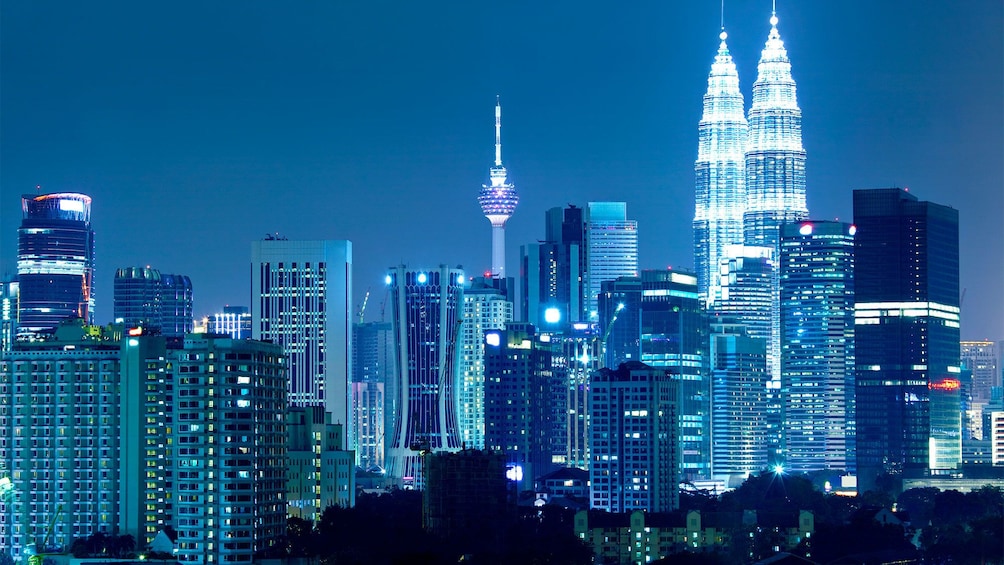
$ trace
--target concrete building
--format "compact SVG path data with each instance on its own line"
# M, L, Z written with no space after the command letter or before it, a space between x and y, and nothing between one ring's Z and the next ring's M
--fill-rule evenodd
M285 415L288 440L288 467L286 487L286 497L289 515L312 521L318 520L325 509L333 505L349 508L355 505L355 452L344 449L342 442L343 434L340 424L330 424L330 415L320 407L292 407Z
M673 510L679 506L679 480L680 442L678 438L679 386L667 370L650 367L639 362L628 362L613 370L604 368L594 375L591 385L589 410L591 445L590 477L591 489L591 508L615 512L638 510L661 512Z

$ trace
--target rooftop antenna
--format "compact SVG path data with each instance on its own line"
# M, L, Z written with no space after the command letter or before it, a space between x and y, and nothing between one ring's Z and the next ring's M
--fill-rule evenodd
M721 0L721 29L724 33L724 0Z
M498 167L502 166L501 153L501 139L500 135L501 125L501 115L500 98L497 94L497 102L495 112L495 166Z

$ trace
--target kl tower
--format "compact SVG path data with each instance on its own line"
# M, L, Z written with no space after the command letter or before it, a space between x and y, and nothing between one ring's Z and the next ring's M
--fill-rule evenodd
M505 238L504 229L506 221L511 217L518 203L518 196L514 186L507 181L507 172L501 161L501 108L498 97L495 109L495 158L494 165L490 169L490 184L482 187L478 199L483 213L492 225L492 252L491 275L496 278L504 277L505 257Z

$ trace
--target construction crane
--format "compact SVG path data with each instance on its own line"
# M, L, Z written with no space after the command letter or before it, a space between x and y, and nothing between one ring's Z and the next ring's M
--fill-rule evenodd
M370 294L368 289L365 294L364 299L360 308L358 312L358 323L362 324L364 321L364 317L366 308Z

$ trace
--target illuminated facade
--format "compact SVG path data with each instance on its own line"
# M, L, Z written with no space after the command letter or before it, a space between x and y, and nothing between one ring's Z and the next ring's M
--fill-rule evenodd
M65 321L49 341L20 342L0 359L0 477L10 478L16 496L0 512L0 547L17 557L26 544L41 546L47 525L51 524L51 544L67 548L72 541L101 531L132 535L141 546L150 542L159 530L172 523L169 473L173 451L167 434L172 403L171 387L165 373L165 339L157 336L122 336L121 331L85 326L80 322Z
M807 218L805 178L806 155L802 144L801 113L797 103L796 86L791 73L791 64L777 29L778 18L772 14L770 31L758 65L758 76L753 86L751 107L748 114L749 134L746 150L745 185L747 198L744 214L744 238L747 245L762 246L777 250L780 225Z
M873 487L876 476L883 473L904 477L952 472L961 463L961 446L959 262L959 222L957 209L919 200L903 189L854 190L855 258L854 274L855 296L856 437L858 484L861 492Z
M961 356L965 367L971 371L973 380L972 393L974 403L986 404L990 399L991 389L1002 385L1002 372L999 343L992 341L961 341Z
M567 208L554 207L546 211L545 238L542 242L521 246L521 319L533 323L539 328L555 331L565 324L579 322L586 320L583 301L585 294L583 287L585 271L584 222L584 209L571 205Z
M517 482L519 491L532 489L535 479L552 471L553 431L555 415L553 404L556 378L552 369L551 339L538 334L532 324L520 323L507 323L504 328L483 333L484 353L484 442L487 449L504 454L510 477Z
M285 539L287 510L286 491L287 486L286 371L282 348L277 344L190 333L184 340L184 349L177 353L170 372L177 400L172 436L175 453L173 469L173 501L178 535L176 557L180 563L193 564L226 563L251 563L254 555Z
M248 308L241 306L224 306L223 311L208 317L206 321L206 333L227 335L235 339L247 339L251 338L253 333L252 318Z
M502 165L501 150L501 106L497 99L495 110L495 161L489 172L490 184L483 186L478 197L478 201L483 213L492 225L492 252L491 275L500 277L505 275L505 235L504 231L505 223L514 212L519 200L514 184L508 182L506 168Z
M90 223L91 197L76 193L57 193L33 196L25 194L22 198L22 222L18 232L19 332L36 332L55 329L63 319L76 317L88 322L93 318L94 306L93 283L94 259L94 234Z
M15 281L0 281L0 353L9 351L12 347L16 338L18 325L17 323L19 283Z
M189 277L180 275L161 274L158 270L147 267L118 268L115 275L113 289L113 315L116 320L120 319L126 327L143 327L167 337L182 337L193 330L193 290Z
M590 508L616 513L643 510L651 512L669 512L679 507L679 465L680 447L677 430L678 406L678 383L666 369L654 368L633 360L622 365L616 370L602 368L594 375L590 393L590 430L592 448L590 466Z
M349 381L352 371L351 345L352 327L350 308L352 293L352 243L344 240L298 241L271 238L252 243L252 326L254 339L279 344L283 349L288 367L289 393L288 401L291 406L323 406L332 416L332 423L344 425L348 439L345 445L352 445L351 408Z
M712 402L712 476L730 488L738 487L750 474L761 471L768 466L769 444L768 384L770 380L766 360L767 340L749 336L745 324L712 323L709 352Z
M855 226L840 222L806 221L781 226L780 253L780 323L782 331L781 380L782 416L782 451L785 469L798 473L826 470L853 470L855 461L854 444L854 289L853 279Z
M312 521L320 520L321 513L330 506L353 507L355 502L355 452L344 449L341 442L344 435L339 424L330 424L330 416L321 406L288 408L285 417L288 440L287 449L288 458L286 492L288 515Z
M595 324L579 322L566 326L562 332L548 335L552 343L552 370L556 378L552 404L555 413L554 424L552 461L558 465L588 469L590 460L589 407L591 376L602 367L601 338Z
M458 422L461 441L465 448L483 449L485 445L485 352L484 337L486 331L503 329L505 325L513 320L513 303L506 298L503 291L490 286L490 279L475 278L463 294L463 324L460 330L458 368L459 379L458 388Z
M583 302L589 320L594 322L598 320L597 297L601 291L601 283L626 276L638 276L638 221L627 219L626 202L590 202L586 208L584 237L586 249L586 259L585 280L583 286L586 293Z
M442 266L431 270L412 270L400 265L389 272L385 281L389 284L396 353L396 383L399 399L393 439L387 451L387 470L389 475L402 480L404 486L420 489L424 486L421 464L422 452L459 450L462 444L459 436L456 405L457 359L457 342L460 334L464 284L465 280L463 271Z
M715 295L709 288L717 283L718 268L727 245L743 243L743 215L746 205L745 153L748 134L748 126L744 110L744 99L740 90L738 72L726 43L727 34L723 30L720 36L721 42L708 78L708 88L704 98L703 114L699 126L698 158L695 164L695 186L694 247L699 293L703 299Z

